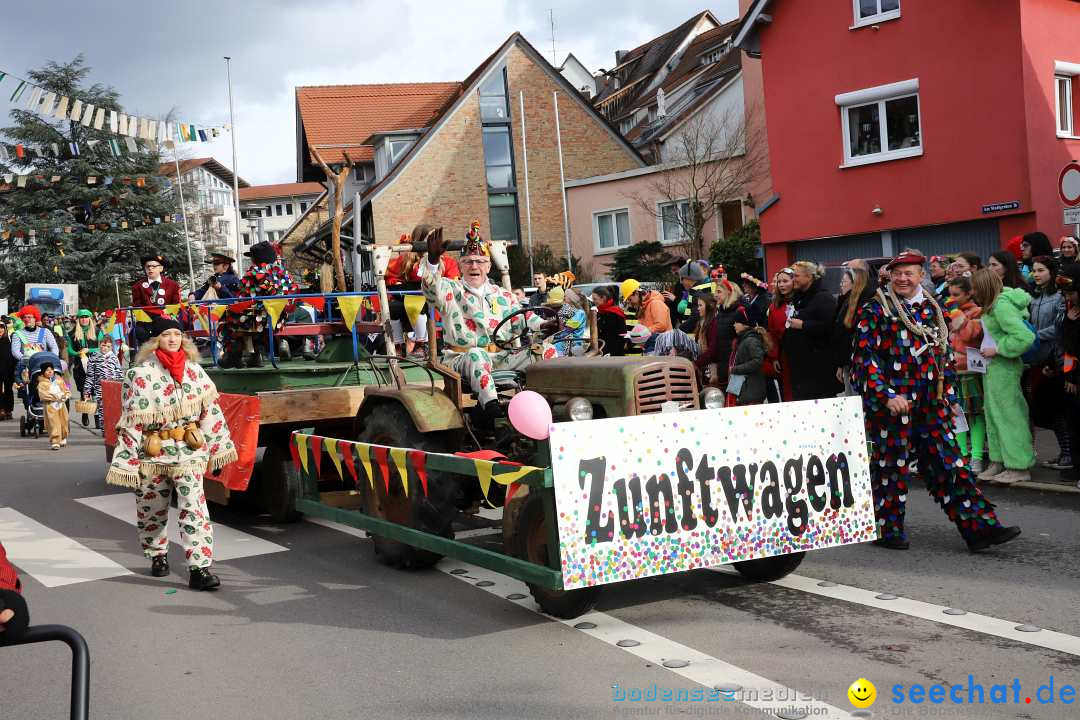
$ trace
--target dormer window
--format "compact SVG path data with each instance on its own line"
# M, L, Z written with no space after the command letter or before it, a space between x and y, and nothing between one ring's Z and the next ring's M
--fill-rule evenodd
M900 18L900 0L853 0L854 12L854 28L860 27Z
M719 61L724 55L727 49L727 45L726 44L711 51L704 53L700 56L700 63L703 67Z

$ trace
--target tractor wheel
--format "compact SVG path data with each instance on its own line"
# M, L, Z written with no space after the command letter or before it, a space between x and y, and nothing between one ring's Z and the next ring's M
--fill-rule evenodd
M770 582L783 578L798 568L805 556L804 551L788 554L733 563L733 567L746 578L760 582Z
M547 520L544 512L543 491L533 491L526 496L519 509L511 533L510 545L507 549L515 556L539 565L548 566L551 553L558 553L558 548L550 549L548 545ZM569 590L556 590L529 583L528 587L535 601L545 613L559 618L572 619L589 611L596 603L599 593L599 587L592 587Z
M268 516L272 522L294 522L299 516L295 504L300 492L300 477L292 461L287 441L269 443L259 464L257 476L252 478L256 486L255 500L260 510Z
M360 478L360 487L363 497L364 512L370 516L386 520L424 532L448 538L453 538L452 521L456 513L454 502L456 482L442 473L427 472L427 495L419 478L411 468L408 472L408 495L394 470L387 486L377 468L373 468L374 478ZM407 411L401 405L388 403L375 406L363 420L358 442L445 453L448 449L444 437L437 433L425 434L417 429ZM404 569L418 569L432 566L442 559L442 555L372 534L376 555L384 564Z

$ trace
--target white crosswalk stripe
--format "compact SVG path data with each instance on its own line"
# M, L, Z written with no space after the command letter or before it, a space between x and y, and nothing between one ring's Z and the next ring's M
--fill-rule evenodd
M214 523L214 558L217 562L286 551L288 548L219 523ZM136 522L133 495L126 493L113 493L100 496L80 498L76 501L133 526ZM177 508L170 508L169 524L171 541L179 545L179 532L177 522ZM133 532L131 541L137 544L137 538Z
M0 508L0 535L10 560L25 573L47 587L56 587L132 574L129 570L105 556L11 508Z

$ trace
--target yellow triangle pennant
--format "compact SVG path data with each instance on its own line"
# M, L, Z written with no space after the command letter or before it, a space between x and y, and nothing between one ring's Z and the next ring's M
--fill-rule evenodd
M323 446L329 455L341 479L344 480L341 457L337 447L337 439L325 438L323 441Z
M371 459L370 445L362 443L356 443L354 446L358 457L369 481L371 488L374 489L374 478Z
M297 446L299 460L305 473L308 471L308 450L307 446L308 442L308 436L301 434L294 434L295 441Z
M486 501L488 498L488 492L492 477L493 465L490 461L478 460L474 460L474 465L482 492Z
M391 459L399 474L405 495L408 496L409 489L408 476L408 469L406 463L406 450L399 448L390 448L389 453Z
M178 313L180 309L180 304L170 304L165 306L165 310L168 315L175 317Z
M138 322L149 323L153 321L145 311L138 309L133 310L133 315L137 323Z
M214 305L210 308L210 312L216 320L220 320L225 313L227 309L227 305Z
M404 307L408 318L410 322L411 327L416 328L419 321L419 314L426 301L425 296L415 295L404 295Z
M501 485L507 486L519 480L530 472L536 468L525 466L513 471L494 475L490 478Z
M102 329L102 333L105 335L111 335L116 323L115 317L116 316L112 315L107 318L104 326Z
M363 298L359 296L344 296L336 298L345 322L350 331L352 330L363 301Z
M288 303L288 301L284 299L277 299L273 300L264 300L263 305L271 320L273 326L276 326L282 312Z

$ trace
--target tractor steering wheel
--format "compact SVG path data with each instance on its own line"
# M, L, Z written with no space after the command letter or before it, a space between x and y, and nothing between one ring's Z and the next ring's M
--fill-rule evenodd
M529 308L521 308L504 317L493 330L491 334L493 343L501 350L514 352L529 348L532 342L522 342L520 347L513 347L520 340L525 341L532 330L525 324L524 331L501 341L499 333L503 326L517 316L532 313L548 319L555 319L558 312L545 306L538 306Z

